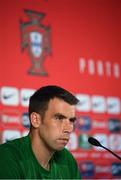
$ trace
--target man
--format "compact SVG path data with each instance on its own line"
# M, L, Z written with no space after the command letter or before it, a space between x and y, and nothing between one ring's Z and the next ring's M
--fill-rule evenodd
M12 179L80 179L80 174L75 160L72 155L68 150L64 148L68 142L70 134L73 130L74 126L74 122L76 121L75 112L75 106L78 102L78 99L69 92L61 87L55 86L46 86L39 89L31 96L29 106L30 130L29 134L25 137L10 141L0 146L0 178L5 179L3 178Z

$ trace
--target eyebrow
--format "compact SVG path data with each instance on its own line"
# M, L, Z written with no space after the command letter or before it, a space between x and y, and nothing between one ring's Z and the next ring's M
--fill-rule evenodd
M67 119L69 118L64 115L60 113L57 113L53 116L58 117L63 119ZM74 122L75 121L78 119L76 117L72 117L70 118L69 119L69 120Z

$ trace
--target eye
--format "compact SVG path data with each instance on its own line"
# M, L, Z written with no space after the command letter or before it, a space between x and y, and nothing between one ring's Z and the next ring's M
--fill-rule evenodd
M58 115L60 114L54 116L56 120L63 120L65 117L62 115Z
M70 122L75 123L76 122L76 118L74 117L75 118L70 118Z

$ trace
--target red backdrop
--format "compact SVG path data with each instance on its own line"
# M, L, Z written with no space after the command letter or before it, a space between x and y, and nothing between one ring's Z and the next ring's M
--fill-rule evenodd
M59 85L71 91L80 98L80 104L77 108L77 117L78 121L75 130L67 147L73 154L77 160L84 179L93 178L108 178L112 179L117 178L121 178L121 162L103 149L91 147L87 141L89 136L95 136L107 147L111 149L121 156L121 68L120 55L121 49L121 0L64 0L59 1L55 0L32 0L26 1L14 0L10 1L4 0L0 0L0 20L1 24L0 33L0 73L1 77L0 86L0 111L1 115L0 126L0 142L2 143L9 139L25 135L28 130L29 123L27 117L28 99L34 90L44 85L53 84ZM26 37L34 30L39 31L43 38L45 33L44 41L39 49L40 42L32 42ZM35 69L34 73L28 73L32 65L32 57L34 62L33 64L34 68L37 61L39 63L44 59L43 67L48 75L39 74L40 69ZM41 13L46 14L36 23L33 19L37 20ZM40 49L43 53L40 59L36 55ZM32 56L33 47L38 47L36 52ZM38 12L34 18L34 13ZM31 13L28 16L27 12Z

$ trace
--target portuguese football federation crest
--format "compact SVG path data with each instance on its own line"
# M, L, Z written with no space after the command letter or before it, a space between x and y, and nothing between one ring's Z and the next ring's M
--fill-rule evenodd
M41 23L42 19L46 16L44 15L46 14L30 10L25 10L26 15L29 17L29 21L25 22L20 21L21 37L21 48L22 52L26 49L28 53L29 57L31 61L31 66L29 70L28 71L29 74L45 76L49 75L48 74L44 67L44 62L46 58L51 52L50 32L51 30L50 26L46 26Z

